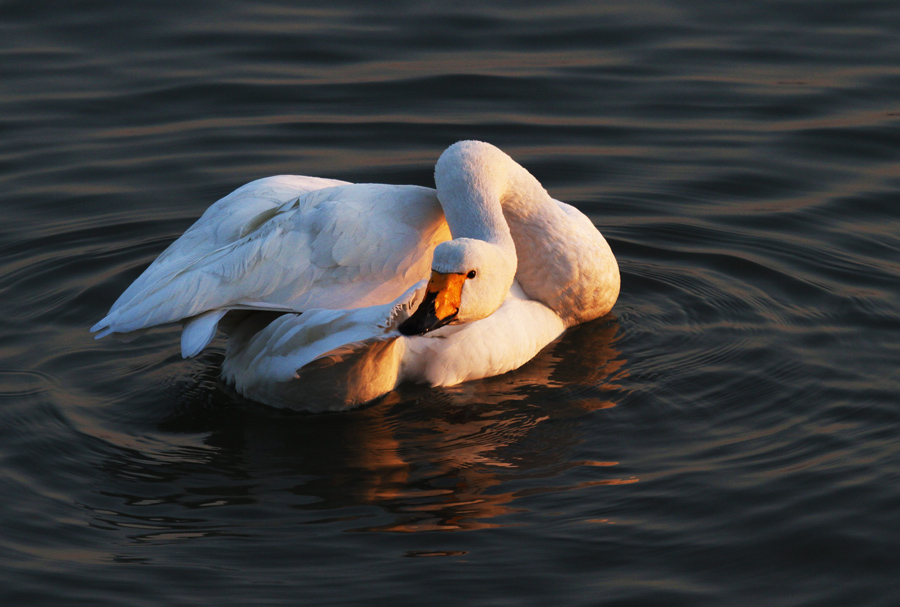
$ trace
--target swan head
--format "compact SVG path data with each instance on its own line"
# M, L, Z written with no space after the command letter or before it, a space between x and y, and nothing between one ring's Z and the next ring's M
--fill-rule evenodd
M440 244L435 249L431 275L424 298L414 313L397 328L403 335L420 335L449 324L460 324L479 320L488 316L498 309L503 302L512 284L516 270L516 257L507 248L476 239L458 238Z

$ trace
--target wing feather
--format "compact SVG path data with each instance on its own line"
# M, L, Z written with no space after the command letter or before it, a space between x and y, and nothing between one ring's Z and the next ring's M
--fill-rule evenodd
M283 199L286 192L321 183L304 181L292 185L282 177L250 183L217 203L155 261L116 302L107 317L92 329L104 335L113 332L122 333L190 318L213 310L242 309L271 309L301 311L312 308L343 309L382 304L391 301L428 273L435 244L451 237L433 189L414 186L340 185L301 193L295 198Z

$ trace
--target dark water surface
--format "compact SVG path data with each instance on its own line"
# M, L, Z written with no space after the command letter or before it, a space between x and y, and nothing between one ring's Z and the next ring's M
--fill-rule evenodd
M0 605L644 605L891 606L900 604L900 8L896 0L748 2L326 2L0 2ZM405 388L372 407L339 415L290 414L242 401L217 382L223 340L196 360L181 361L177 329L160 330L130 344L92 340L87 330L149 262L213 201L253 178L282 173L431 186L433 164L446 145L463 138L490 140L530 169L554 195L583 209L607 236L623 268L622 294L612 316L571 330L518 372L452 389Z

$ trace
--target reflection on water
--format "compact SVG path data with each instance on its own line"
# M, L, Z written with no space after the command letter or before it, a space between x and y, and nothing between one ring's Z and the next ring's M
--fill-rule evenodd
M572 460L571 450L583 440L577 418L616 405L618 380L626 376L625 363L615 346L620 330L617 321L606 318L573 329L516 372L443 390L409 385L360 410L336 414L295 414L250 404L214 403L215 412L192 403L157 428L166 435L203 436L202 444L181 447L176 454L153 454L146 444L139 451L128 437L103 464L108 474L138 491L122 490L118 511L110 507L93 510L97 523L125 528L134 541L170 540L229 533L201 517L202 509L264 503L276 492L282 495L276 500L315 516L311 523L342 520L348 522L376 516L378 524L352 523L351 530L407 532L476 529L503 524L492 520L515 511L511 505L518 498L539 493L566 491L590 486L637 482L615 475L616 462ZM163 505L184 507L183 517L144 515L141 510ZM373 505L382 512L344 516L339 511ZM184 395L190 401L194 390L211 391L207 381L189 387ZM565 485L563 478L589 478ZM566 472L580 466L586 471L573 475ZM229 401L229 395L220 392L219 399ZM104 431L107 440L117 435Z

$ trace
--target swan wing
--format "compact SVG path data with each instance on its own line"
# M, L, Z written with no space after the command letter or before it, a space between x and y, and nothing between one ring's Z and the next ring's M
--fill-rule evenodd
M305 410L339 409L371 400L393 389L397 384L399 359L403 351L403 338L395 328L411 314L416 303L422 296L427 283L423 280L413 286L393 302L364 308L336 310L313 309L300 314L284 314L261 328L255 325L252 318L229 333L226 356L222 366L222 377L246 397L275 406L302 405Z
M110 313L131 302L150 285L159 282L191 261L237 241L267 216L271 217L285 202L293 200L311 191L348 184L339 180L293 175L283 175L264 178L245 184L209 207L197 221L157 257L152 263L126 290L111 307Z
M348 184L314 190L277 205L260 202L259 189L251 190L255 214L239 208L234 199L211 213L212 208L156 261L114 305L108 316L92 328L102 336L115 331L121 333L189 318L215 310L254 309L301 311L313 308L354 308L390 301L428 273L433 246L450 236L434 191L416 186L395 186L371 184ZM208 326L197 335L208 335Z

